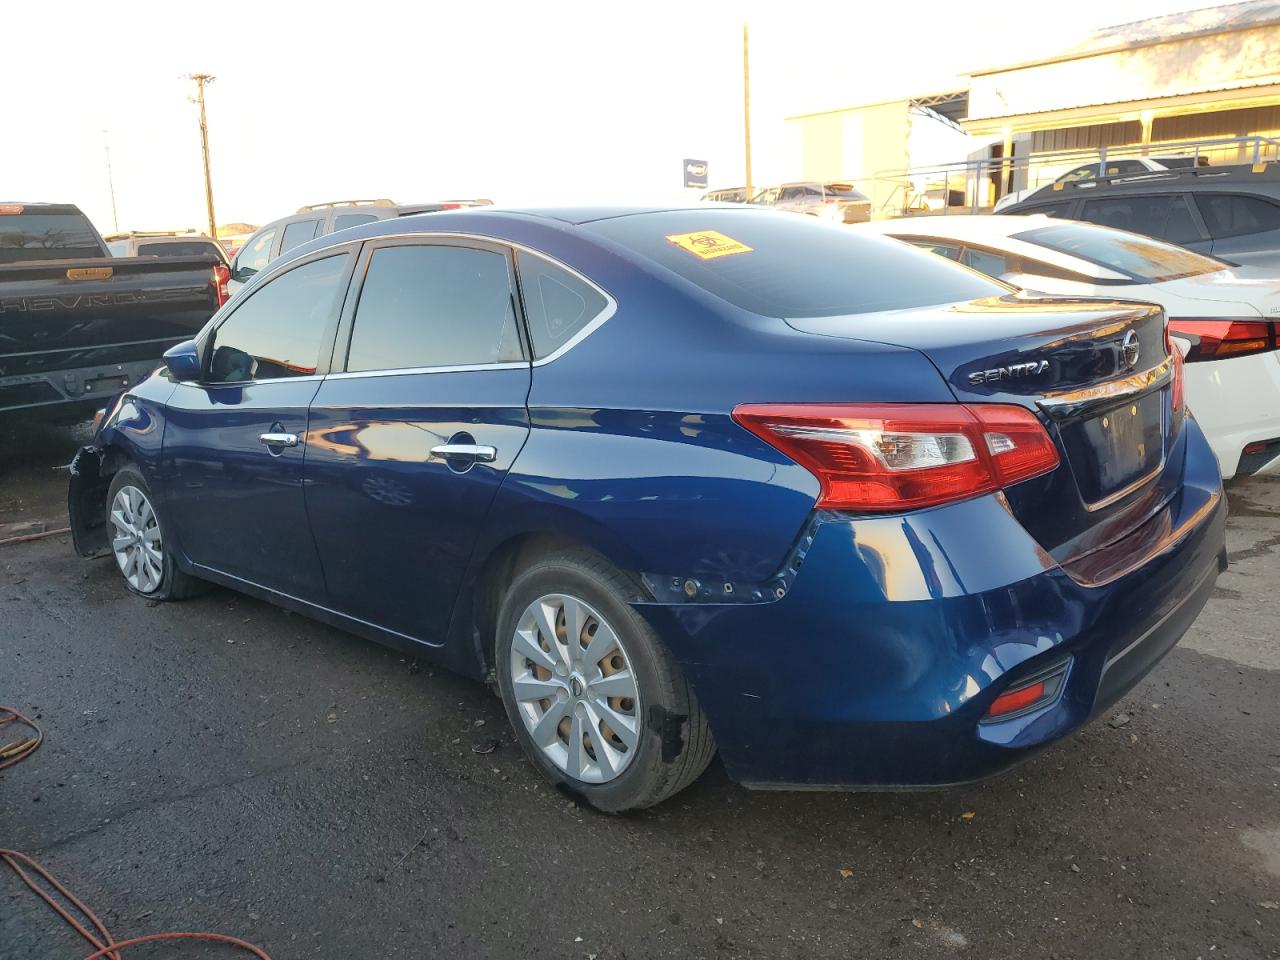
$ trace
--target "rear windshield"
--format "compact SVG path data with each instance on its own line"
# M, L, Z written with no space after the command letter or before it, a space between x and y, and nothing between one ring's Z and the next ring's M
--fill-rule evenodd
M1009 288L906 244L795 214L746 210L712 209L700 211L673 211L633 215L585 223L583 227L648 258L733 305L760 315L785 318L833 316L917 307L1006 295Z
M202 256L214 259L220 259L217 249L212 243L195 241L189 242L163 242L139 243L137 250L139 256L191 257Z
M28 261L104 257L104 253L94 230L83 215L74 211L10 214L0 215L0 263L14 263Z
M1227 268L1224 263L1177 246L1132 233L1100 226L1065 222L1014 234L1013 238L1077 257L1123 274L1138 282L1158 282L1219 271Z

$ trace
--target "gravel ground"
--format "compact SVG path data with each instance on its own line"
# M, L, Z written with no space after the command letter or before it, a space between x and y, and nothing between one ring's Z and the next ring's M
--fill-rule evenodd
M0 844L34 855L98 911L117 937L180 929L212 929L244 936L285 958L835 958L1277 958L1280 952L1280 482L1250 481L1231 488L1231 565L1208 608L1179 647L1105 720L998 780L948 791L900 795L751 793L731 784L716 765L692 789L646 814L611 819L578 808L541 782L509 734L501 707L486 689L337 631L223 590L180 604L149 605L125 593L110 562L76 560L65 537L0 548L0 700L40 717L48 740L32 759L0 775ZM53 470L81 440L61 430L20 462L0 463L0 524L60 523L66 476ZM90 952L8 874L0 871L0 959L61 960ZM129 958L232 956L227 949L192 945L180 950L139 947Z

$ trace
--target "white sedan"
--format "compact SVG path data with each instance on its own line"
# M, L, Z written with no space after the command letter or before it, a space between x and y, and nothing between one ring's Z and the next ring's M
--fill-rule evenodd
M1172 337L1186 355L1185 386L1187 401L1217 454L1223 478L1280 471L1280 279L1239 276L1228 264L1151 238L1115 229L1043 216L920 216L859 225L853 229L874 231L926 248L1015 286L1046 294L1131 299L1157 303L1165 309Z

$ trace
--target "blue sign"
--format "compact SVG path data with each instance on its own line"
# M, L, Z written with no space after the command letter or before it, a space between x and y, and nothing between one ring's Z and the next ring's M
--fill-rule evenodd
M703 189L708 186L708 165L706 161L687 159L683 159L683 167L684 187L689 188L698 188Z

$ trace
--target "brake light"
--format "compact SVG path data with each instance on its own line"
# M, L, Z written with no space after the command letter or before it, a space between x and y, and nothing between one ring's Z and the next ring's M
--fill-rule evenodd
M1173 342L1170 325L1166 322L1165 331L1165 346L1167 355L1171 358L1172 365L1171 388L1171 396L1172 408L1175 413L1182 410L1184 402L1184 357L1180 348Z
M0 204L0 215L18 215L23 213L24 206L20 204Z
M460 203L452 202L445 202L440 205L440 210L455 210L460 209L464 206Z
M222 264L218 264L213 267L212 274L212 282L214 286L218 308L222 306L229 300L228 284L230 277L230 272L228 267Z
M981 495L1052 470L1060 463L1057 449L1035 413L1013 405L934 403L912 404L886 403L882 404L741 404L733 412L734 421L815 474L822 486L818 506L827 509L867 511L898 511L922 508Z
M1280 349L1275 322L1252 319L1186 318L1176 318L1169 321L1170 334L1191 343L1185 357L1186 362L1196 362L1250 355Z

